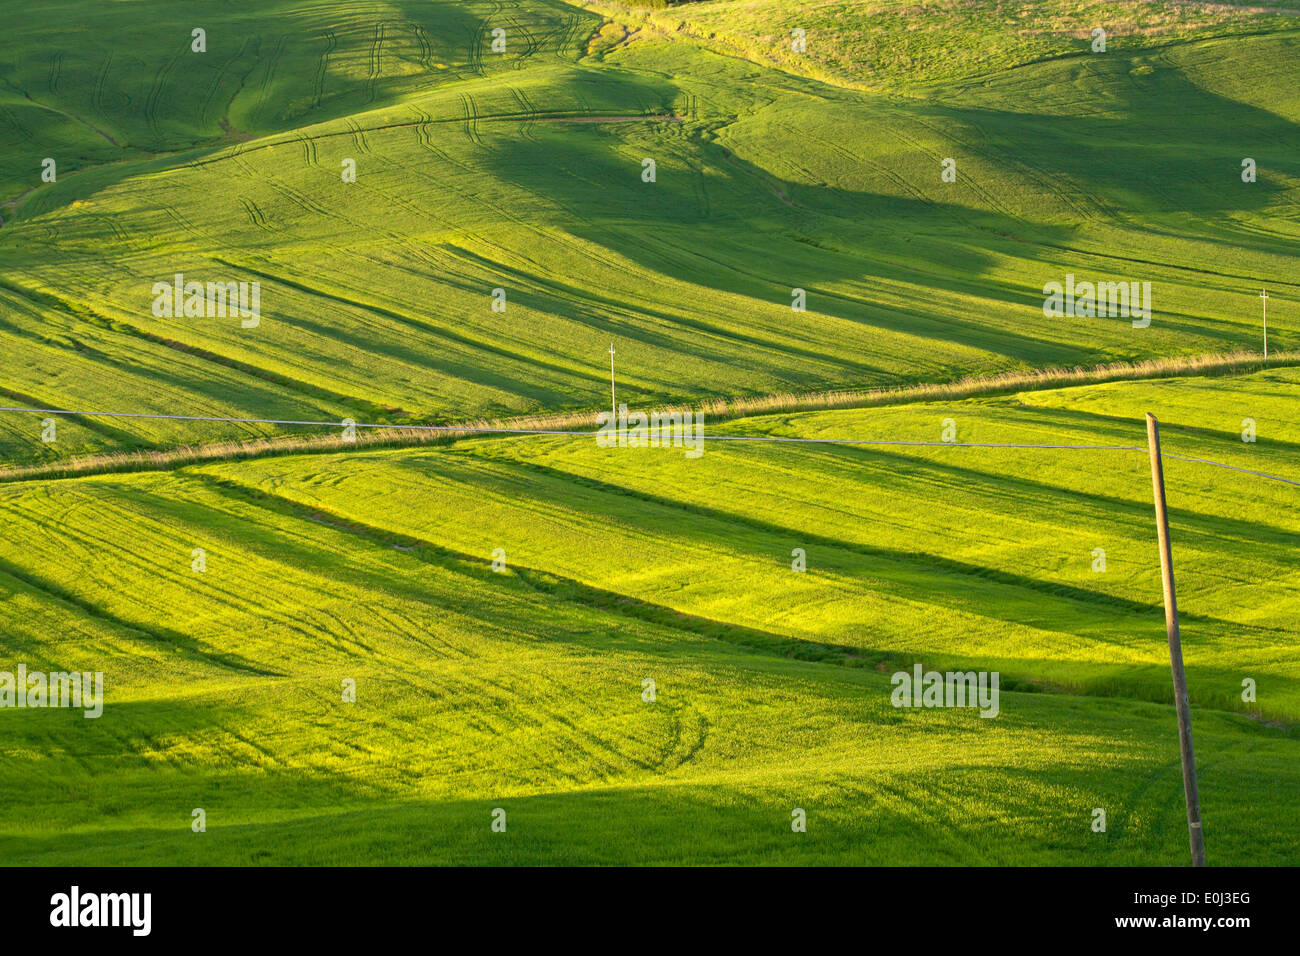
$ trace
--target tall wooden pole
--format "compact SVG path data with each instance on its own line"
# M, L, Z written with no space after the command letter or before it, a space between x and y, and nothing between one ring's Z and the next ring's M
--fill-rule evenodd
M615 349L612 341L609 350L611 358L611 422L616 430L618 421L617 414L615 382L615 370L614 361Z
M1206 866L1191 729L1190 707L1183 664L1172 564L1172 555L1167 515L1163 472L1157 419L1148 412L1146 418L1163 586L1163 596L1179 733L1182 769L1193 866Z
M1268 353L1267 326L1267 321L1266 304L1268 296L1266 290L1261 290L1260 295L1262 303L1263 315L1263 357L1267 359Z

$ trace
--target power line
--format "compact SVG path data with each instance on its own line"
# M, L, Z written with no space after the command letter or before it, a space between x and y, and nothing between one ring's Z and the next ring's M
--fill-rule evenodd
M1162 453L1162 457L1187 462L1192 462L1210 465L1293 485L1300 486L1300 481L1294 480L1258 471L1242 468L1228 464L1207 459L1179 456L1166 453Z

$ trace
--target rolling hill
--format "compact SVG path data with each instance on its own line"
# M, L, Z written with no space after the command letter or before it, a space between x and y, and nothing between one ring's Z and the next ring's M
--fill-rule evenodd
M1207 842L1212 864L1294 864L1300 857L1300 569L1297 278L1300 243L1300 13L1283 4L718 1L660 6L599 2L87 3L59 0L43 18L12 18L0 52L0 406L0 669L103 671L104 716L54 709L0 710L0 862L11 864L1181 864L1186 858L1185 822L1142 415L1160 417ZM608 398L611 341L620 403L704 409L705 450L602 448L589 433ZM1000 714L891 706L891 674L914 668L1000 673ZM1151 284L1149 325L1126 316L1048 315L1044 287L1068 281ZM185 281L258 284L257 316L159 310L158 287ZM343 420L384 427L506 422L531 433L377 430L340 442ZM1259 289L1270 290L1269 360L1260 357Z

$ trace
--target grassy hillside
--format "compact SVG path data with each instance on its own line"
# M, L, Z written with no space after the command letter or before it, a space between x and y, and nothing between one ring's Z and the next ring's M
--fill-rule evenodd
M0 560L13 652L34 667L103 667L112 706L98 722L59 712L30 712L6 746L0 850L9 861L326 862L513 862L1178 863L1184 855L1179 771L1143 452L713 443L697 461L674 449L599 449L592 438L521 437L465 441L437 448L281 457L226 465L0 486L0 511L11 530ZM1296 850L1298 676L1294 496L1286 485L1171 459L1168 476L1205 813L1214 863L1291 862ZM1136 407L1164 416L1167 453L1300 474L1300 434L1285 413L1299 375L1290 369L1234 379L1123 383L971 401L741 419L716 434L927 439L951 416L965 442L1140 443ZM889 705L889 673L919 662L929 669L1000 670L1003 713L989 721L970 711L900 711ZM1255 446L1232 433L1246 413L1259 422ZM789 832L794 807L810 812L808 835ZM187 830L193 807L208 811L208 833ZM507 835L490 833L490 812L507 809ZM1093 808L1108 810L1107 834L1091 832ZM1258 702L1241 702L1242 678L1258 682ZM791 548L807 550L807 572L791 570ZM1107 549L1106 573L1092 571L1092 547ZM31 779L67 796L50 807ZM357 681L357 703L341 703L340 684ZM1199 416L1209 394L1220 406L1214 422ZM206 571L192 571L193 548L206 549ZM656 681L657 701L641 700L644 679ZM491 570L494 549L505 550L505 572Z
M1212 865L1300 861L1300 570L1297 277L1300 248L1300 15L1288 3L724 2L673 4L439 2L55 3L36 17L12 10L0 43L0 406L235 419L418 424L526 417L580 431L608 401L612 341L620 402L717 408L705 453L600 448L590 435L375 436L375 445L341 445L337 428L155 417L58 416L56 440L42 440L44 412L0 412L0 670L103 670L108 702L97 720L64 710L0 710L0 864L660 863L1177 865L1186 862L1185 822L1142 414L1160 416L1206 837ZM914 666L1000 673L1001 713L891 707L891 673ZM1152 319L1044 316L1045 283L1150 282ZM260 283L260 317L156 314L154 284L188 280ZM1269 289L1269 363L1259 360L1261 288ZM938 441L950 419L958 445L865 444Z
M616 44L588 45L602 14L559 4L341 4L245 13L136 4L104 10L98 41L69 52L55 23L25 24L8 40L14 96L24 98L23 136L8 137L6 226L0 230L0 342L13 358L0 385L12 405L159 411L231 417L419 421L585 408L599 402L612 338L628 395L643 402L942 380L961 374L1258 348L1258 286L1275 290L1274 348L1296 347L1284 301L1294 285L1299 100L1280 65L1294 61L1298 20L1243 12L1219 18L1188 4L1162 11L1173 31L1214 18L1216 30L1135 35L1102 54L1083 53L1066 29L1032 34L1061 54L1024 61L1015 44L991 44L989 70L935 83L922 71L891 67L889 75L929 83L923 94L857 90L735 58L722 40L649 25ZM86 422L53 446L39 443L35 422L6 420L0 451L17 460L189 441L188 428L134 421ZM1151 281L1152 327L1134 330L1126 319L1045 319L1042 287L1071 273L1101 281ZM152 285L179 272L202 281L260 281L263 317L256 330L228 319L154 317ZM740 32L762 12L752 4L691 5L689 17L723 17ZM55 148L70 111L89 154ZM132 60L108 49L137 17L150 25L131 40ZM188 53L190 20L208 22L208 52ZM40 157L58 153L58 182L40 183ZM1258 182L1240 182L1242 156L1258 161ZM506 53L491 53L491 29L506 29ZM941 182L941 159L957 160L957 182ZM75 112L95 76L93 114ZM790 311L794 288L806 290L807 312ZM642 182L642 159L656 160L656 182ZM960 15L999 23L993 6ZM1156 16L1156 5L1124 4L1137 17ZM495 288L507 292L506 313L491 310ZM356 183L341 179L346 159L357 162ZM213 438L249 434L244 428L213 428ZM912 31L938 52L943 37Z

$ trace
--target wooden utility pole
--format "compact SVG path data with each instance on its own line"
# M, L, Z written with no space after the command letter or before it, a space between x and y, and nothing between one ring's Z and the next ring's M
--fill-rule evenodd
M1260 295L1262 303L1263 315L1263 357L1267 359L1268 353L1267 328L1267 321L1266 304L1268 296L1266 290L1261 290Z
M1206 866L1191 729L1190 708L1182 656L1172 563L1172 554L1167 515L1163 472L1157 419L1148 412L1146 418L1163 587L1163 596L1179 733L1182 769L1193 866Z
M617 430L617 412L615 382L615 371L614 360L615 350L613 342L611 342L609 353L611 357L611 423Z

